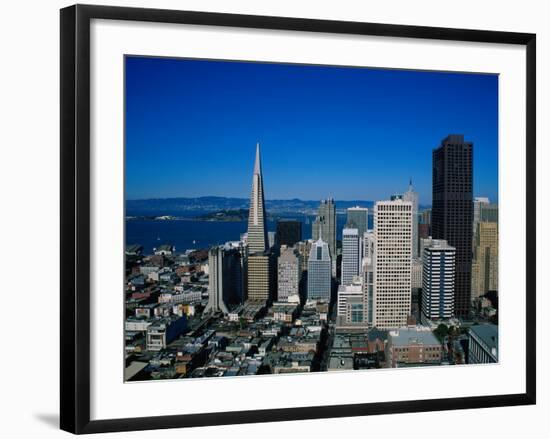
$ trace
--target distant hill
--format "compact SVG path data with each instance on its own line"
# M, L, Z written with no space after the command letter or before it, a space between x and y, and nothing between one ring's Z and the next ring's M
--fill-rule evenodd
M194 198L173 198L130 200L126 201L126 216L167 215L193 217L214 212L233 210L248 209L250 200L246 198L239 198L207 196ZM266 208L270 214L283 215L288 214L315 215L319 206L320 200L311 200L290 199L286 200L266 200ZM336 200L336 211L343 211L349 207L358 206L372 208L373 201L361 200Z

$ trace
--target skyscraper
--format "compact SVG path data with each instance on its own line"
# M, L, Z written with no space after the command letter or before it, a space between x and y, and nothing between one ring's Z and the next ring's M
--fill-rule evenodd
M357 228L343 228L342 247L341 278L341 285L351 285L355 277L361 274L361 249L360 240Z
M484 204L480 206L480 211L479 222L498 222L498 204L490 203L492 204Z
M418 223L419 219L418 216L419 200L418 193L413 190L412 180L411 178L408 189L403 195L403 200L412 202L412 210L413 230L412 234L413 246L413 258L419 257L418 249L419 245L418 236Z
M374 269L374 326L380 329L394 328L406 325L408 317L411 311L411 275L412 253L412 203L398 199L391 201L380 201L375 204L374 213L374 231L375 239L373 263Z
M473 204L472 190L473 182L473 143L464 141L464 135L450 135L441 141L441 145L432 152L433 165L432 182L432 235L434 239L445 239L448 244L456 249L455 271L455 314L460 317L466 317L469 313L471 302L471 278L472 258Z
M475 270L472 276L472 296L476 298L485 294L490 291L498 291L498 222L479 222L477 225L474 253L474 266Z
M321 239L328 244L331 258L335 267L337 253L336 240L336 215L334 199L330 198L329 199L321 201L319 208L318 214L312 226L312 237L314 241Z
M421 305L422 317L422 321L431 320L448 319L452 317L454 312L455 261L455 248L448 245L445 240L433 240L430 245L424 249L423 262L423 269L422 280L423 278Z
M287 301L294 296L294 297L299 298L300 292L300 282L302 275L302 271L299 258L297 252L294 248L283 247L281 254L278 259L278 288L277 301Z
M331 297L332 275L331 277L332 267L331 258L328 244L321 239L317 239L312 245L308 261L307 290L307 299L317 299L329 302Z
M272 300L275 292L276 276L276 266L274 258L269 252L269 247L267 230L262 171L261 171L260 148L258 143L256 149L256 153L251 194L247 235L248 253L249 253L247 262L248 272L247 278L248 284L247 289L248 295L248 299L254 301L267 301Z
M298 242L302 240L302 222L295 220L280 220L277 222L276 233L276 242L277 246L285 245L289 247L293 246Z
M224 246L216 246L209 249L209 299L205 311L220 312L227 314L229 305L241 302L243 298L243 278L241 258L241 254L237 249Z
M368 208L356 206L347 209L347 222L346 227L351 228L357 228L359 236L361 238L368 228Z
M489 198L485 197L475 197L473 201L473 231L475 235L476 227L477 224L480 220L480 216L481 206L486 205L488 205L490 202Z
M373 230L368 230L363 234L362 247L363 245L362 254L362 258L364 259L368 259L372 260L374 251L375 238Z
M256 155L253 176L249 213L248 226L248 235L247 240L250 254L265 252L268 248L268 238L266 222L265 204L264 195L263 180L261 168L260 151L260 146L258 142L256 149Z
M267 251L263 253L256 253L248 257L247 265L248 269L248 300L253 301L259 301L264 302L273 300L276 292L276 278L277 272L275 258L272 254Z

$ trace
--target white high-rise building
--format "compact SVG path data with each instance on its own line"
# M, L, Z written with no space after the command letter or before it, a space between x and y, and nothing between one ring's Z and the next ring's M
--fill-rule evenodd
M419 254L418 249L419 245L418 238L418 219L419 200L418 193L413 190L412 178L409 183L409 187L407 191L403 195L403 200L412 202L412 222L413 220L412 228L412 232L413 248L412 252L413 258L417 258Z
M374 213L374 231L375 239L373 265L374 277L374 326L380 329L394 328L404 326L411 311L411 275L412 253L412 202L397 199L392 201L380 201L376 203Z
M374 252L374 244L375 240L374 236L374 232L373 230L369 230L363 234L362 245L363 246L362 251L362 257L365 258L370 259L372 260Z
M361 273L361 245L358 230L357 228L344 228L342 236L342 251L341 274L341 285L351 285L352 282L355 276L359 276Z
M424 248L423 263L423 282L421 302L422 319L435 320L452 318L454 313L455 259L456 249L448 244L446 240L433 240L430 246Z
M307 298L321 300L329 302L331 296L332 276L332 265L328 243L319 238L319 239L312 244L310 254L308 260L307 291Z
M280 256L278 259L278 290L277 299L280 301L288 301L289 297L294 298L299 295L300 279L301 281L302 272L300 264L300 260L295 249L282 246Z

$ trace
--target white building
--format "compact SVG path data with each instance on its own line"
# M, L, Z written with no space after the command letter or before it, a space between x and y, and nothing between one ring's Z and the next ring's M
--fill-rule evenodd
M407 191L403 195L403 200L408 201L412 203L412 238L413 244L412 254L414 258L418 257L418 249L419 245L418 238L418 216L419 200L418 193L413 190L412 178L409 183L409 187Z
M349 324L364 323L366 320L366 301L361 277L356 276L350 285L340 285L338 289L337 308L337 315L342 323Z
M341 285L351 285L354 278L355 277L360 275L361 261L361 248L359 234L357 228L344 228L342 238L342 251L341 274Z
M369 230L363 234L362 247L362 254L363 258L371 259L373 258L374 250L374 245L375 241L374 232L373 230Z
M363 288L365 300L366 312L366 322L370 328L373 326L374 314L374 273L373 258L363 258Z
M283 246L281 249L281 254L278 260L278 289L277 300L286 302L295 296L299 296L300 291L299 290L302 272L300 264L300 259L294 249Z
M380 201L375 204L374 215L374 231L375 239L373 265L374 269L374 326L380 329L394 328L404 326L411 311L411 272L412 250L412 202L399 199L389 201Z
M413 258L412 262L411 277L411 287L413 290L422 288L423 262L419 259Z
M433 240L431 246L424 248L423 263L423 282L421 303L422 319L434 320L447 319L453 317L454 310L455 276L455 259L456 249L448 244L446 240Z

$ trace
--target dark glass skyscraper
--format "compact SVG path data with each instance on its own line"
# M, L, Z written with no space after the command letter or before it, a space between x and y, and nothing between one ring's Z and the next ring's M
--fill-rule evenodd
M434 239L445 239L449 245L456 248L455 295L455 315L461 317L467 316L470 309L471 295L472 239L473 204L473 143L464 141L464 135L450 135L442 140L440 147L433 150L432 157L433 161L432 188L433 192L432 201L432 235Z
M281 220L277 222L276 235L276 245L280 246L283 245L290 247L294 246L296 243L302 240L302 222L295 220Z

